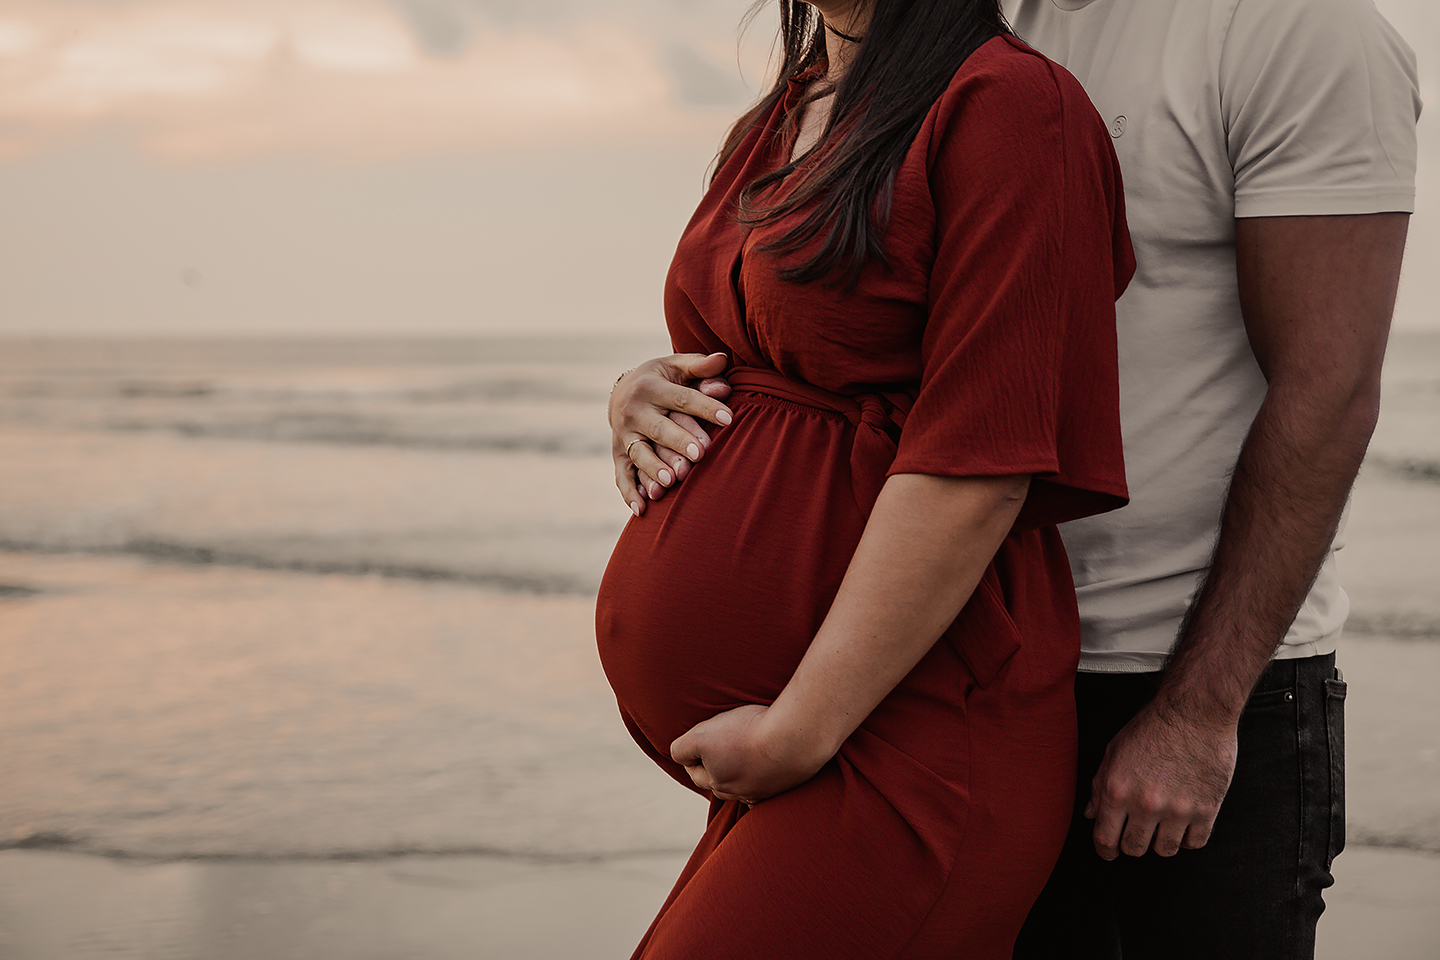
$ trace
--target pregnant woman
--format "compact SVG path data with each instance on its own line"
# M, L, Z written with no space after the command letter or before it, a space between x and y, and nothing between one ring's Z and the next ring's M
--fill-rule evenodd
M1080 636L1068 563L1054 524L1123 505L1113 302L1132 271L1119 175L1106 129L1074 79L1009 35L994 0L820 0L781 3L784 60L778 84L731 131L709 189L682 237L665 286L665 313L676 351L728 357L729 406L710 400L692 408L724 426L695 442L688 477L626 526L597 598L598 648L625 722L641 747L675 779L713 799L706 832L635 956L647 958L1005 958L1058 853L1070 818L1075 764L1073 681ZM669 422L621 431L617 443L661 481L656 452L689 447ZM612 402L624 405L644 371L622 378Z

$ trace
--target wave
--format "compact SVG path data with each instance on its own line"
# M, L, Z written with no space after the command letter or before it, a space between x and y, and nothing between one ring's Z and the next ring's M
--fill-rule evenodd
M46 831L0 839L0 850L61 851L118 860L147 862L180 860L211 862L368 862L393 860L410 857L482 857L540 864L594 863L659 856L682 856L690 852L688 847L657 846L565 851L540 847L451 844L362 847L348 846L305 849L279 849L266 845L241 844L231 849L190 850L165 843L125 846L56 831ZM1380 828L1352 822L1347 828L1349 845L1440 854L1440 836L1430 835L1422 828Z
M1391 829L1379 829L1362 824L1357 824L1352 821L1346 824L1346 845L1364 846L1407 850L1426 853L1440 854L1440 837L1426 835L1419 830Z
M609 437L590 431L584 434L484 434L457 435L429 434L410 428L398 430L385 424L337 417L304 417L288 416L248 422L210 423L187 420L158 421L114 420L104 425L107 429L122 432L160 432L191 438L261 441L275 443L314 443L345 446L388 447L411 449L503 453L530 453L566 457L594 457L609 454Z
M527 402L532 403L593 403L605 400L604 392L555 379L513 378L470 380L422 387L344 386L328 383L257 384L204 379L158 378L154 379L86 379L0 380L0 396L12 399L72 400L201 399L206 398L230 402L282 403L328 401L339 402L378 402L423 404L480 402L485 403Z
M411 857L483 857L549 864L585 863L659 856L677 856L689 853L691 848L665 846L567 851L549 849L542 847L450 844L364 847L348 846L305 849L276 849L267 845L240 844L231 849L192 851L163 843L123 846L74 834L48 830L0 839L0 850L33 850L62 851L119 860L148 861L183 859L189 861L225 862L229 861L268 862L382 861Z
M1347 637L1356 635L1401 640L1440 641L1440 621L1419 613L1408 612L1373 614L1351 612L1345 623L1345 633Z
M1399 478L1426 483L1440 483L1440 461L1419 458L1393 457L1382 455L1372 455L1366 458L1366 465L1373 466Z
M233 548L220 548L151 539L133 539L114 544L85 546L0 539L0 551L49 555L74 554L135 557L183 566L221 566L322 575L376 576L404 580L464 584L509 593L542 596L593 596L598 586L598 576L582 576L568 573L497 570L469 570L367 559L280 558ZM28 587L0 585L0 599L33 597L41 592Z

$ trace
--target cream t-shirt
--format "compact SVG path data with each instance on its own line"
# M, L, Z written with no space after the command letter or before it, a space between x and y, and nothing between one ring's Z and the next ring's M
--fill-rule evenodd
M1078 589L1083 635L1081 670L1103 672L1158 671L1176 639L1182 617L1210 561L1230 474L1266 388L1248 342L1238 300L1234 242L1236 217L1350 214L1413 210L1419 96L1414 54L1368 0L1009 0L1006 11L1019 37L1067 68L1080 80L1109 126L1122 168L1138 271L1118 306L1122 420L1131 503L1122 510L1062 526ZM1350 604L1334 570L1336 544L1276 656L1299 657L1333 652Z

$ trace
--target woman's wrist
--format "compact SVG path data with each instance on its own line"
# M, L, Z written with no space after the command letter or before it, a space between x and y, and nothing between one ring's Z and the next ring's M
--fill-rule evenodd
M615 379L609 391L607 403L607 408L613 401L615 392L621 381L634 372L634 370L638 368L632 367L621 374Z
M834 756L854 728L842 729L840 724L830 723L815 711L809 710L782 695L767 711L760 723L763 752L774 761L793 768L803 768L817 771Z

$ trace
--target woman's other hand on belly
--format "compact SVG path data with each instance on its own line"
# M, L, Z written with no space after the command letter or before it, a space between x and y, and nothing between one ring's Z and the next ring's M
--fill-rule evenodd
M808 743L802 735L780 729L764 705L745 705L720 714L693 727L671 745L671 758L684 766L697 787L710 792L718 799L756 803L809 781L835 753L818 743Z
M649 360L620 377L611 392L608 410L617 487L636 516L643 514L646 499L660 499L666 488L682 479L692 463L698 461L711 440L699 421L727 425L734 416L721 401L730 395L729 385L718 376L729 366L725 354L680 354Z

